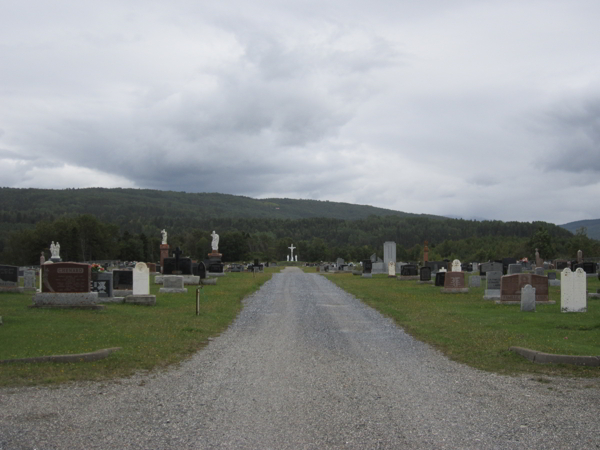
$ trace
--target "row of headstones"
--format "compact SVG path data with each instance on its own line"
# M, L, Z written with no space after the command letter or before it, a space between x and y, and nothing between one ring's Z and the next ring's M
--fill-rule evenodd
M46 264L42 267L41 293L75 293L98 292L100 296L111 296L113 289L131 290L133 295L149 295L150 271L145 263L138 263L133 270L118 270L111 272L99 272L93 276L97 279L92 282L91 266L83 263L62 262Z

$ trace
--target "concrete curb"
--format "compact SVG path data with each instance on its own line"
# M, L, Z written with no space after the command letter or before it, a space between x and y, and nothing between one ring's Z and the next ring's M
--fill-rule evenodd
M509 350L517 353L529 360L535 363L540 364L552 363L559 364L568 364L584 366L600 366L600 357L594 356L584 356L562 355L549 354L519 347L510 347Z
M105 358L112 353L121 349L119 346L115 348L111 348L99 350L95 352L69 355L57 355L18 359L0 360L0 364L7 363L12 363L16 362L27 363L54 362L74 363L79 362L88 362L97 361Z

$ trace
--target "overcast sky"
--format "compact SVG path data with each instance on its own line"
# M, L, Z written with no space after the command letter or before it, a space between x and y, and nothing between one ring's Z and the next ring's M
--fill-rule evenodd
M194 192L222 192L259 198L272 197L304 198L366 204L409 212L475 218L562 223L600 217L600 2L596 0L455 0L373 0L283 1L113 0L94 1L0 0L0 186L13 187L65 188L72 187L127 187Z

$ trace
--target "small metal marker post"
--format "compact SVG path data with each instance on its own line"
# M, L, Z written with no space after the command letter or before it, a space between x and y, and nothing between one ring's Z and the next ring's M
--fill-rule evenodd
M203 286L201 286L196 289L196 315L198 316L200 313L200 293L202 292L203 295Z

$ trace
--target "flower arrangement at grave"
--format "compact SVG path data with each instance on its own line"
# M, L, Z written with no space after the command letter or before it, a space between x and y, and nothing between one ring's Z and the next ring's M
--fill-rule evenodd
M92 263L91 268L92 273L96 273L105 272L105 270L101 265L97 264L93 264Z

